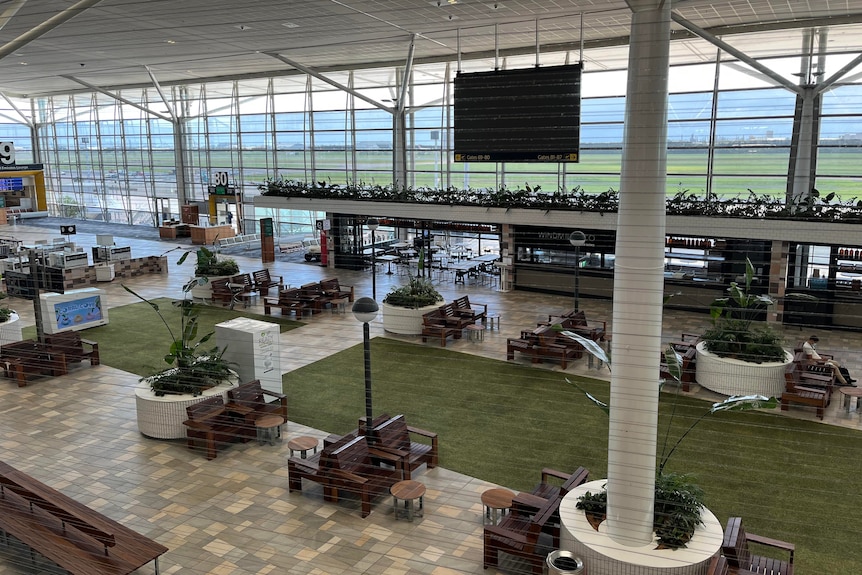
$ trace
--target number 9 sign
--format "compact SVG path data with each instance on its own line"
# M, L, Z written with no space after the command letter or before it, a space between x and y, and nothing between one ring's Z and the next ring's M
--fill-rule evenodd
M0 142L0 165L15 165L15 151L13 142Z

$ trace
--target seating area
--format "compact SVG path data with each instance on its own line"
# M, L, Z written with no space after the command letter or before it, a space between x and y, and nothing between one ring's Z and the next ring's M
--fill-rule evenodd
M814 407L816 415L821 421L824 417L824 412L830 401L831 383L827 388L815 387L820 380L813 380L807 377L808 375L796 362L792 362L785 368L785 390L782 394L780 399L782 411L787 411L791 404L799 404Z
M577 342L561 334L550 326L542 325L533 330L522 330L520 338L508 338L506 357L507 361L514 361L516 351L530 358L531 363L541 363L545 360L559 361L562 369L567 369L569 361L582 358L584 353L584 348Z
M795 546L794 544L746 532L741 517L730 517L725 528L721 549L721 553L726 559L730 573L742 575L756 574L771 575L793 575ZM763 556L754 554L750 547L751 543L781 553L782 557Z
M365 519L371 512L372 498L387 492L390 487L402 479L401 456L369 446L366 437L348 434L328 445L320 452L304 459L297 456L288 458L289 491L302 491L302 478L319 483L323 486L324 500L335 503L339 498L339 490L357 495L361 501L361 516ZM382 461L389 465L380 465Z
M268 296L271 288L275 287L278 293L283 289L284 285L282 276L272 276L268 267L260 270L252 272L252 275L255 289L264 297Z
M45 336L45 343L50 353L59 353L63 355L67 364L79 363L86 360L93 366L100 365L99 350L99 346L97 342L89 340L83 339L78 331L69 331Z
M225 410L241 416L242 420L240 432L249 439L257 438L257 420L268 415L278 415L282 420L282 424L286 424L288 420L287 398L284 394L275 392L262 388L260 380L255 380L238 385L228 390L228 402L225 406ZM270 402L266 398L271 398Z

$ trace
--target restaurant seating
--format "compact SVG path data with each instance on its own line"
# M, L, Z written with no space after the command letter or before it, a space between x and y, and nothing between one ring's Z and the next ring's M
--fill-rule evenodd
M456 327L448 325L444 318L434 312L423 315L421 333L423 343L427 341L429 337L434 338L439 338L441 347L445 347L447 338L451 336L455 339L459 339L462 335L462 331Z
M487 304L484 303L470 302L469 296L465 295L454 300L453 305L455 313L460 316L469 319L474 323L477 321L485 322L487 315Z
M272 276L268 268L261 269L252 273L255 287L260 293L263 296L268 296L271 288L275 286L279 292L282 288L283 284L283 280L282 276Z

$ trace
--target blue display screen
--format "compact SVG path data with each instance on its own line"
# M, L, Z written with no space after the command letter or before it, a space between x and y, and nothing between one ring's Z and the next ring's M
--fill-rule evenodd
M0 178L0 192L5 191L23 191L24 187L23 178Z

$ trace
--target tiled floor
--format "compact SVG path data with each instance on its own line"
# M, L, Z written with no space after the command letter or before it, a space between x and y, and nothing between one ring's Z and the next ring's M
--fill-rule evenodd
M145 438L137 431L133 393L136 377L106 366L80 366L64 377L47 379L19 389L7 380L0 381L0 458L86 504L171 548L160 561L162 574L364 574L377 575L494 573L482 569L482 507L478 496L490 484L438 467L417 476L427 487L425 516L412 523L395 520L389 498L380 498L368 518L360 519L357 500L348 497L337 504L323 503L320 487L306 481L303 493L287 493L286 441L273 446L250 443L223 451L212 462L186 448L184 441L161 441ZM447 344L452 350L504 359L506 339L553 313L572 307L571 298L519 292L501 293L485 286L441 284L440 290L447 299L467 293L501 315L500 330L486 331L483 343L462 339ZM361 325L348 313L316 315L305 327L282 334L281 366L286 372L361 342ZM316 265L278 262L273 266L292 286L337 274L343 284L355 284L358 295L372 295L369 272L328 271ZM189 277L191 263L179 268L173 264L182 252L174 251L169 275L137 278L127 283L145 297L180 296L180 284ZM846 362L852 373L862 373L861 334L820 331L821 345ZM670 311L665 314L664 330L668 340L677 338L680 331L698 332L709 323L706 315ZM133 256L164 253L175 243L115 238L118 245L131 245ZM0 574L32 573L28 555L3 554L0 545ZM859 415L844 413L838 401L833 401L826 414L826 423L861 428ZM43 229L20 225L4 231L28 243L55 235ZM134 299L115 282L103 285L110 307L131 303ZM610 319L610 302L581 300L590 317ZM11 298L3 303L19 311L25 324L33 323L32 303ZM377 277L377 299L404 279L381 272ZM287 438L302 435L325 436L327 432L288 423ZM261 268L259 260L238 257L243 271ZM794 407L787 417L814 419L813 413ZM88 250L96 237L81 233L74 239ZM567 373L588 372L586 359L569 366ZM372 336L386 336L379 321L372 325ZM787 330L788 341L800 340L804 332ZM607 377L607 371L592 370L590 376ZM533 368L560 370L559 366L544 365ZM152 564L137 572L154 573ZM693 393L707 397L709 393L697 389Z

